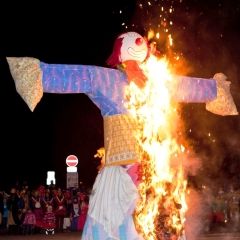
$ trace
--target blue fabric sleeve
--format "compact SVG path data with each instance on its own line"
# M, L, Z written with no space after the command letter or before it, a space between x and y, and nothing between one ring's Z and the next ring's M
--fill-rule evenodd
M94 66L84 65L76 65L54 64L48 64L41 62L40 66L42 70L43 75L42 77L43 91L49 93L61 93L65 94L76 93L85 93L100 109L103 116L127 113L127 109L125 109L124 104L124 86L126 86L127 82L126 74L119 71L119 70Z
M217 98L217 89L216 80L211 78L210 79L196 78L192 77L180 76L175 75L174 78L174 87L172 99L177 102L186 102L199 103L208 102Z
M128 83L128 81L125 73L115 69L86 65L49 64L41 62L40 66L43 74L42 78L43 88L43 92L54 93L61 93L65 94L76 93L85 93L97 106L100 109L103 116L109 116L117 114L125 114L129 111L123 106L126 101L124 98L124 88ZM172 86L170 88L172 100L178 102L209 102L217 97L217 87L215 79L208 79L188 77L175 75Z

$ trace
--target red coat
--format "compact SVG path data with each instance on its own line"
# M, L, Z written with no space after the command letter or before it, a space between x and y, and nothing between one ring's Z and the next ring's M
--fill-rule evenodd
M67 212L66 209L67 204L66 203L66 199L63 194L60 198L58 195L54 197L54 214L57 215L63 215L65 216Z
M81 211L78 221L78 230L83 230L87 216L88 208L88 203L86 202L82 202L80 206L81 207Z
M44 215L47 211L48 206L52 206L53 208L54 199L51 197L50 197L47 199L44 197L41 202L41 203L43 210Z

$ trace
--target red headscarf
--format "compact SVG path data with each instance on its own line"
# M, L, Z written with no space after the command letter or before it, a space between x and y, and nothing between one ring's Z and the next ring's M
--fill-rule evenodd
M138 64L135 60L128 60L123 63L122 62L121 68L126 72L127 78L129 82L133 81L137 86L141 88L145 86L145 82L147 79L145 75L143 73ZM122 35L123 34L119 35L114 44L113 51L111 55L108 59L106 64L112 67L115 67L121 64L120 60L122 43L123 41L123 37L118 37ZM143 39L146 41L148 48L147 58L149 57L151 48L146 38Z

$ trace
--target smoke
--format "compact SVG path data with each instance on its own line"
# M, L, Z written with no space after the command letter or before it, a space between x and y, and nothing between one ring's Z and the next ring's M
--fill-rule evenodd
M194 76L206 78L211 78L216 73L222 72L229 78L226 80L231 82L230 91L238 111L240 111L240 93L240 85L239 83L240 73L237 67L238 57L240 53L239 49L235 46L234 42L238 42L240 38L239 34L236 30L237 22L236 13L233 12L234 7L229 5L223 6L216 4L210 2L206 5L198 3L195 8L189 5L184 12L184 5L174 12L178 12L178 21L174 20L177 26L174 37L176 44L176 48L182 53L186 60L192 67L192 72L189 72L190 76ZM218 184L224 185L227 189L230 182L235 181L240 170L240 166L237 160L240 156L238 144L240 133L240 116L219 116L206 111L204 103L200 104L190 103L182 106L182 118L185 124L185 132L188 143L201 161L201 166L194 177L201 183L205 179L211 179ZM240 4L236 1L232 3L238 9Z
M187 202L188 206L188 210L186 214L185 231L187 238L188 239L195 240L201 233L205 231L208 226L208 224L207 220L208 220L205 207L205 203L203 200L203 196L202 196L197 192L193 189L191 189L186 197Z
M186 197L187 202L188 206L188 210L186 214L185 231L187 238L193 240L199 239L199 236L209 233L210 229L213 232L222 234L221 239L224 237L224 239L233 239L231 232L237 232L239 229L239 221L233 222L233 221L225 227L224 226L220 227L218 225L214 226L210 221L212 216L212 213L210 208L211 204L211 199L214 194L210 187L205 186L205 188L201 191L196 191L195 189L189 188L189 192Z
M240 114L240 70L238 66L240 53L240 49L237 43L240 42L240 34L237 30L240 23L239 13L240 9L240 2L236 0L231 1L231 5L226 1L220 3L216 1L195 1L193 5L191 1L186 0L182 1L155 1L150 4L146 1L139 2L136 11L128 25L132 26L132 30L137 31L146 36L150 28L156 33L160 33L160 38L154 38L151 40L156 42L156 47L162 55L168 54L170 58L173 69L176 74L202 78L211 78L217 73L222 73L227 76L227 81L231 82L230 87L230 91L237 109ZM197 235L205 231L208 226L206 211L206 202L207 196L212 196L218 191L219 187L223 188L225 192L229 192L229 187L232 183L236 189L240 189L240 181L239 177L240 169L240 150L239 146L240 128L240 116L220 116L207 111L204 103L189 103L180 105L181 117L183 122L181 130L182 136L181 140L185 148L184 152L171 160L172 167L182 165L188 181L188 185L190 192L187 198L189 207L186 218L186 233L188 239L196 239ZM167 44L169 33L174 41L171 47ZM209 186L207 190L203 191L203 186ZM175 60L176 55L180 57L178 61ZM170 13L171 4L174 11ZM229 236L224 236L226 240Z

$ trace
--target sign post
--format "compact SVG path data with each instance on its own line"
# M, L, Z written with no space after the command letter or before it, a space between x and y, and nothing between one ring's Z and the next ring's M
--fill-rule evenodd
M78 187L78 176L77 167L76 167L78 163L78 158L74 155L69 155L66 159L66 163L68 167L67 168L67 188L76 187Z

